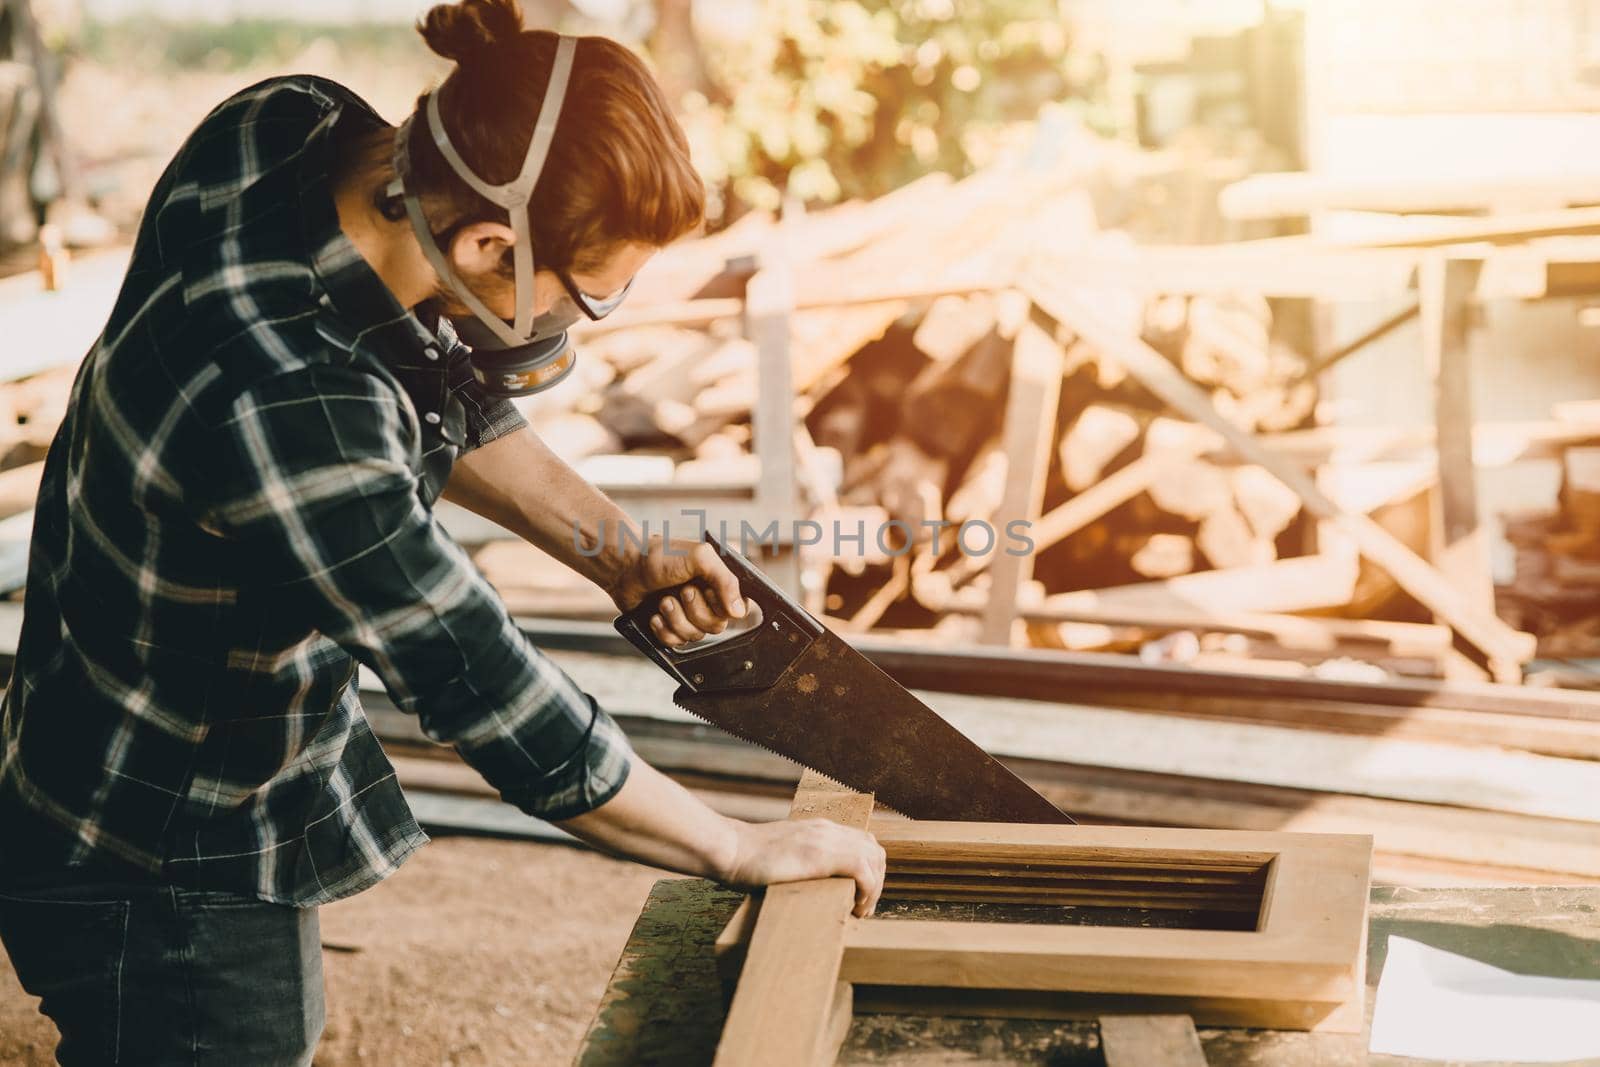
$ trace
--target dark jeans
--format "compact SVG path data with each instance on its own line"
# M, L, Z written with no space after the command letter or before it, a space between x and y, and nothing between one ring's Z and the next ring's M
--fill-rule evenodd
M298 909L219 892L190 890L156 883L76 882L54 880L47 884L0 886L0 937L25 990L41 999L40 1010L56 1024L61 1036L55 1055L63 1067L116 1064L149 1067L220 1065L285 1067L309 1065L325 1021L317 909Z

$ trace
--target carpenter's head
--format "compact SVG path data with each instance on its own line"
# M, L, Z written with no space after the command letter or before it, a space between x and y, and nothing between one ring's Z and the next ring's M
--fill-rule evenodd
M578 38L560 116L528 210L536 267L533 314L544 315L566 300L599 304L622 289L655 251L698 226L704 213L704 188L690 161L687 141L657 84L639 58L618 43L599 37ZM450 141L468 167L488 184L509 183L520 174L554 63L559 37L552 32L524 30L518 0L464 0L431 8L418 26L430 49L457 64L437 91L440 117ZM504 209L484 198L452 170L417 113L407 143L410 185L420 200L436 242L456 274L491 311L507 320L516 317L514 250L517 238ZM462 311L447 291L440 292L449 311Z

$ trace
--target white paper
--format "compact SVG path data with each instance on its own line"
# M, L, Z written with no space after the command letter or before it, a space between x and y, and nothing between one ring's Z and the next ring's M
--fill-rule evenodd
M1376 997L1369 1046L1372 1052L1421 1058L1472 1062L1502 1060L1532 1063L1560 1062L1600 1057L1600 981L1521 975L1401 937L1391 937Z

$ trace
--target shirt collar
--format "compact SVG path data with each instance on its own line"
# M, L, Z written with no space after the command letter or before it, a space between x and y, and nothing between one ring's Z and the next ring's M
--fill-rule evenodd
M410 311L402 307L340 227L332 189L333 130L341 121L377 125L383 120L363 108L336 103L311 132L301 156L298 178L300 218L309 263L322 285L325 300L352 331L351 348L365 350L392 366L433 370L441 361L427 359L426 350L431 346L437 350L441 341Z

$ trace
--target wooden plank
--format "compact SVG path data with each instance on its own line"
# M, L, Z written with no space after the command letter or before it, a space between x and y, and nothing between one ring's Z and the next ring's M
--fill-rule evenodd
M1451 176L1341 175L1292 171L1254 174L1224 187L1218 195L1218 209L1230 220L1252 220L1307 216L1330 210L1382 212L1402 214L1438 214L1492 210L1509 201L1537 200L1573 204L1600 204L1600 173L1554 173L1482 178Z
M1419 305L1421 309L1424 365L1434 381L1435 446L1439 471L1435 560L1442 573L1481 611L1493 611L1494 593L1487 538L1480 526L1473 455L1470 356L1470 318L1473 292L1482 267L1481 261L1434 256L1425 257L1418 271ZM1497 679L1508 682L1520 681L1520 671L1514 676Z
M1257 930L1134 929L985 922L864 920L849 930L842 974L849 980L870 985L930 985L968 988L1321 1002L1329 1008L1317 1025L1359 1030L1371 837L1281 834L1234 834L1105 827L1048 827L937 822L907 824L883 831L883 839L922 849L929 857L953 859L1003 846L1022 856L1117 863L1118 857L1176 866L1271 860Z
M1350 601L1359 570L1354 556L1327 554L1287 559L1259 565L1193 573L1154 581L1050 595L1036 603L1024 603L1021 610L1023 617L1054 621L1073 621L1076 612L1138 613L1142 611L1182 613L1209 612L1295 612L1336 608ZM981 590L968 587L952 595L943 608L952 613L978 614L988 601Z
M1095 821L1323 833L1371 833L1382 861L1405 884L1433 884L1445 873L1481 884L1553 884L1600 881L1600 841L1589 823L1307 791L1077 766L1041 767L1033 764L1015 767L1032 786L1063 809Z
M1217 412L1206 395L1144 341L1107 324L1094 309L1053 278L1033 272L1024 286L1043 312L1125 366L1140 382L1177 411L1219 433L1245 459L1266 469L1298 494L1309 511L1349 537L1363 555L1392 575L1405 590L1448 623L1489 660L1507 664L1524 663L1534 655L1534 636L1516 631L1491 613L1484 612L1434 568L1368 517L1342 511L1299 466L1267 450L1248 433Z
M1539 238L1578 235L1600 234L1600 207L1584 207L1563 210L1495 215L1483 218L1449 219L1419 219L1406 226L1406 232L1348 239L1321 239L1325 247L1380 249L1425 248L1485 242L1495 244L1517 244Z
M958 989L1043 990L1136 997L1218 998L1264 1005L1290 1001L1292 1011L1271 1010L1254 1024L1284 1025L1286 1014L1300 1017L1287 1025L1359 1031L1363 986L1366 910L1372 843L1370 836L1210 832L1135 828L908 821L874 828L893 854L890 870L898 870L905 857L978 869L999 854L1019 865L1087 863L1096 868L1123 865L1136 872L1153 868L1165 874L1191 869L1207 874L1220 867L1266 871L1255 928L1229 930L1140 928L937 920L866 919L849 926L841 974L849 981L871 985L948 987ZM748 916L734 918L717 943L731 955L750 926ZM1138 907L1135 895L1106 892L1105 904ZM1238 1020L1250 1024L1250 1008L1234 1004ZM999 893L1009 889L1009 873L994 879Z
M838 985L846 929L855 903L854 882L847 877L770 886L766 891L714 1063L726 1067L756 1063L813 1067L837 1052L837 1045L829 1046L842 1010ZM864 829L872 807L872 795L856 793L807 771L795 796L790 818L822 817Z
M1102 1050L1107 1067L1205 1067L1206 1061L1191 1017L1187 1015L1108 1015L1098 1018Z
M1145 294L1225 295L1246 292L1272 297L1355 301L1397 298L1408 294L1414 273L1415 253L1405 248L1336 247L1311 236L1294 236L1209 245L1138 246L1104 241L1063 252L1042 253L1037 266L1062 284Z
M852 1025L854 1014L854 987L849 983L840 981L835 986L833 999L830 1005L826 1026L822 1036L816 1062L820 1065L833 1065Z
M1183 607L1142 607L1135 604L1118 604L1115 598L1076 598L1074 593L1047 598L1039 607L1023 611L1029 617L1159 629L1176 629L1236 633L1270 640L1284 647L1334 655L1345 649L1360 647L1370 654L1430 656L1448 649L1451 635L1447 627L1432 624L1350 619L1265 612L1210 610L1202 603Z
M1008 475L1005 492L996 513L995 548L990 552L991 590L982 618L980 639L984 644L1007 645L1011 642L1019 590L1032 576L1034 553L1020 553L1010 546L1006 531L1013 520L1031 523L1038 519L1043 500L1062 371L1063 351L1032 319L1023 322L1015 343L1004 433Z
M782 244L775 241L763 258L762 268L749 280L746 296L745 334L757 349L757 394L752 418L753 448L760 464L753 502L760 522L764 525L775 520L780 531L791 529L799 511L794 471L794 373L791 354L791 321L793 305L793 274ZM789 552L769 575L791 594L799 593L798 555Z

